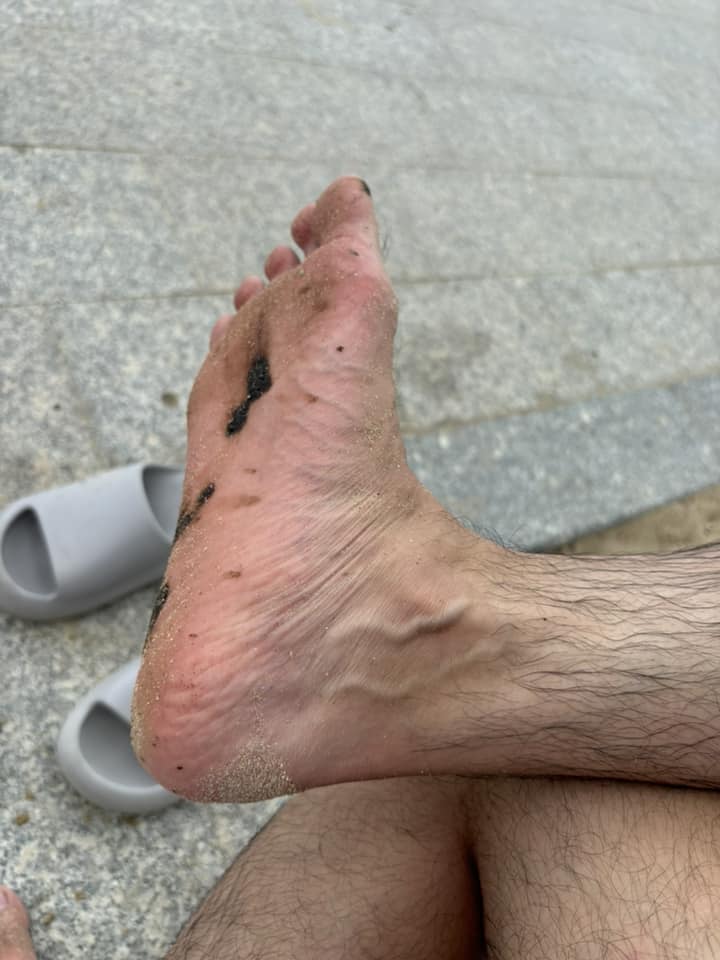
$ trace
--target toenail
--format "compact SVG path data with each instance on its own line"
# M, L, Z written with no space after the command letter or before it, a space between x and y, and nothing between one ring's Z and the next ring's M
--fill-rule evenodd
M362 179L360 179L360 183L362 187L362 188L368 196L372 196L370 188L366 181Z

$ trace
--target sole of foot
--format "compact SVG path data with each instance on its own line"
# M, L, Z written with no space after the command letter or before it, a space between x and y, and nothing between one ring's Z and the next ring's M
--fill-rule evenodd
M347 176L336 181L292 222L293 237L306 256L302 262L289 247L276 248L265 263L269 284L249 277L235 294L236 315L221 318L212 332L210 351L195 382L188 405L188 451L184 495L174 547L152 617L133 705L133 745L142 764L160 783L184 797L209 801L250 801L340 781L416 773L427 765L418 753L417 719L438 678L437 637L464 616L468 605L454 582L451 560L464 549L465 531L453 522L408 469L396 415L391 359L398 304L382 265L372 201L364 181Z

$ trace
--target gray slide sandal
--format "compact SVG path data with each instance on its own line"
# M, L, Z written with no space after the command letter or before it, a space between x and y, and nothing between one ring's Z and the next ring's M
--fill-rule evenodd
M182 469L139 463L97 475L83 481L32 495L15 501L0 512L0 608L27 619L45 620L84 613L161 578L165 569L179 512L183 477Z
M61 729L57 743L57 755L61 769L74 788L88 800L108 810L125 813L145 814L160 810L181 799L162 787L145 772L136 759L130 743L130 708L133 688L140 664L140 658L136 658L111 674L92 689L71 711Z

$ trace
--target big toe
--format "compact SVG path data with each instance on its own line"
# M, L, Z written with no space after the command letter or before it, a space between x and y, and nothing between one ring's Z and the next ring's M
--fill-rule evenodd
M30 940L28 915L20 899L10 890L4 886L0 886L0 960L35 960L36 956Z
M312 216L313 239L319 247L339 238L345 239L378 249L378 231L369 187L364 180L354 176L346 176L336 180L325 190L316 203Z

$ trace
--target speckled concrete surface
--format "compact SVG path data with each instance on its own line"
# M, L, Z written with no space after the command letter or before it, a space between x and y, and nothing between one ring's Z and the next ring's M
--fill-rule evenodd
M720 143L716 0L479 0L454 3L306 0L261 6L242 0L203 0L180 7L169 0L13 0L0 6L0 196L0 398L0 502L134 460L181 463L184 457L184 404L214 316L229 306L232 289L286 234L292 214L341 172L359 172L372 186L402 313L396 364L401 419L412 464L455 513L527 547L555 543L718 481L720 368ZM3 670L0 697L0 879L16 888L30 908L40 960L160 957L195 904L274 808L178 805L155 817L130 820L93 810L63 782L52 747L65 714L90 685L140 650L153 594L149 589L84 618L40 626L0 617Z
M720 475L720 420L714 414L720 406L720 379L714 377L685 384L579 402L553 410L539 411L405 438L408 458L415 473L454 514L485 533L524 549L552 548L584 532L606 527L611 516L614 523L703 487ZM474 487L467 481L470 476L478 477Z

